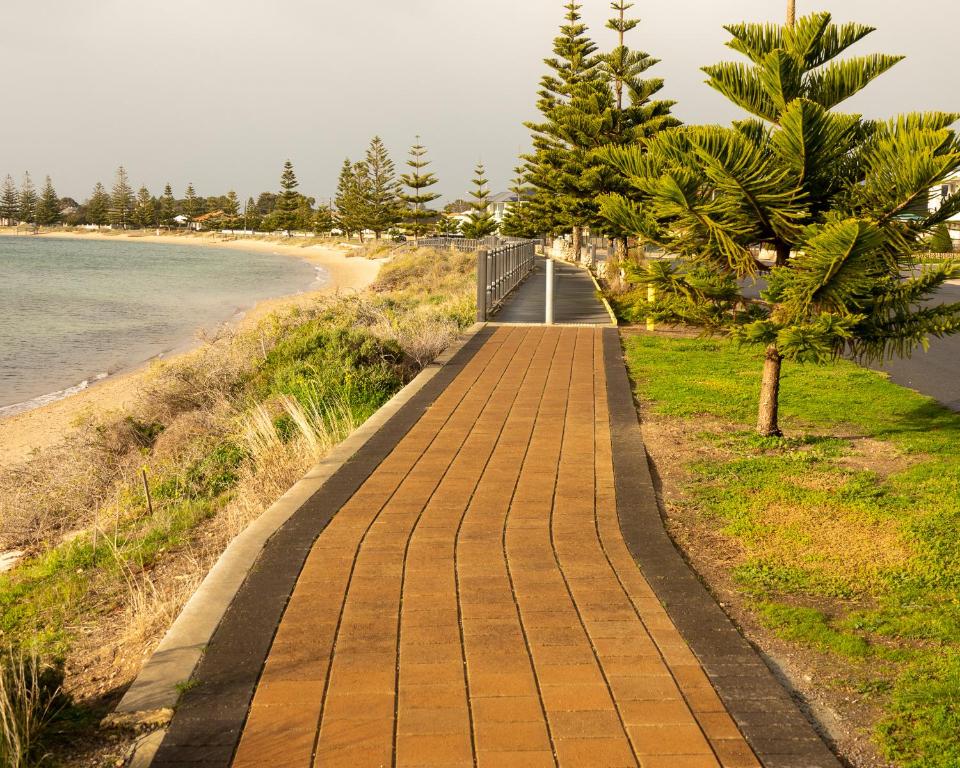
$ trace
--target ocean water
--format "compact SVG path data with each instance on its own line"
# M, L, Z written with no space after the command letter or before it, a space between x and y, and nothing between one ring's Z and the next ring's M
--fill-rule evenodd
M326 277L318 268L298 259L268 253L164 244L0 236L0 417L7 416L79 391L93 382L188 346L202 330L210 331L253 306L257 301L317 287Z

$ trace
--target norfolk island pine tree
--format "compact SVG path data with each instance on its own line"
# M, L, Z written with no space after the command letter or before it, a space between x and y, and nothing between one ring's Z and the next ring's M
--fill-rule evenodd
M29 172L25 172L18 195L19 205L18 214L20 221L32 224L35 222L36 207L38 198L35 187L30 176Z
M19 192L12 177L7 173L0 191L0 219L4 219L8 225L14 225L19 219Z
M439 198L441 194L427 191L431 187L438 183L436 176L427 169L431 162L426 159L427 151L418 135L409 152L409 157L406 164L411 171L401 175L400 180L409 191L400 193L400 198L406 207L404 212L407 233L414 235L415 244L427 232L429 223L438 213L427 206Z
M399 195L400 182L396 178L395 166L380 136L375 136L371 141L366 154L365 164L368 171L369 181L366 228L372 230L377 240L381 239L383 233L394 227L401 219L401 201Z
M131 216L134 206L134 194L125 169L121 164L117 170L113 187L110 198L110 218L111 224L119 226L124 230L131 221Z
M469 195L474 198L471 204L471 209L461 229L465 237L472 239L481 239L498 231L498 225L493 215L489 210L489 194L488 181L485 176L485 168L483 163L479 162L475 168L475 176L473 180L474 188Z
M36 208L36 222L38 226L51 226L60 222L61 216L60 200L53 186L50 176L47 175Z
M110 197L105 188L101 182L97 182L86 205L86 216L88 223L92 224L98 227L102 226L108 223L110 203Z
M541 78L537 107L542 116L539 121L524 123L532 132L533 151L523 157L526 181L536 189L530 200L530 213L542 231L551 233L572 232L574 259L579 259L582 229L590 216L583 216L583 206L594 204L580 186L585 147L567 141L573 126L565 123L566 118L576 119L568 105L581 85L597 81L599 58L595 55L597 48L587 35L587 26L581 22L580 4L572 1L565 4L565 21L553 43L553 57L544 60L550 72Z
M792 7L786 25L736 24L726 28L733 38L727 45L749 58L749 64L727 63L705 68L709 84L751 115L729 127L692 127L665 132L642 145L607 150L604 155L631 181L631 193L605 197L601 210L612 222L682 258L682 268L658 261L637 274L639 281L656 287L659 298L652 311L654 317L699 325L766 348L757 429L762 436L779 436L778 411L781 361L824 363L846 354L869 361L906 355L929 338L960 332L960 303L930 307L926 302L945 280L960 276L960 266L953 260L914 272L913 257L927 234L960 210L960 194L948 198L935 213L917 219L903 215L927 199L929 189L960 169L960 144L950 126L960 115L937 113L902 115L884 123L837 112L835 108L901 59L881 54L837 61L840 54L874 30L858 24L834 25L829 13L816 14L792 21ZM764 272L769 284L759 300L743 296L737 280ZM777 255L772 268L758 259L757 248L764 243Z

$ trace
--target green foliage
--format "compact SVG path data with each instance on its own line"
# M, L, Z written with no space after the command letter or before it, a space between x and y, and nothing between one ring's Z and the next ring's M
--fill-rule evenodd
M928 241L928 248L931 253L953 253L954 249L953 241L946 223L940 223L934 230Z
M97 182L94 188L90 198L86 205L86 216L87 222L98 226L102 226L108 223L109 217L110 197L102 183Z
M47 176L36 207L36 223L40 226L51 226L59 222L61 217L61 208L59 198L53 186L51 178Z
M832 626L826 615L816 609L771 602L758 604L757 610L764 624L774 630L776 634L784 639L811 646L819 650L853 658L863 658L869 655L871 649L869 643L861 637L850 633L838 631Z
M365 163L369 177L369 186L366 204L366 215L365 228L373 231L377 240L386 231L394 227L401 218L399 191L400 185L396 177L395 167L380 136L374 136L367 151Z
M10 225L19 220L19 212L20 208L19 199L19 193L11 176L7 174L0 192L0 219L5 219Z
M489 209L489 191L483 163L481 162L475 167L474 190L469 194L475 199L471 205L471 210L461 228L464 236L473 239L481 239L498 231L498 226L493 214Z
M351 163L350 159L345 159L340 173L335 201L336 207L336 214L335 219L338 227L349 236L354 233L360 233L362 241L362 233L366 229L368 217L367 212L367 201L369 197L370 183L369 171L363 162Z
M618 0L610 5L617 15L606 26L617 33L617 46L609 53L598 53L596 44L587 37L587 27L581 23L580 3L566 3L566 21L554 43L554 58L545 60L551 72L542 78L537 105L543 119L526 124L533 134L533 151L524 156L524 179L532 188L527 215L530 227L537 232L558 232L586 226L615 235L624 235L627 231L598 216L597 195L625 190L623 175L598 151L605 147L641 141L678 122L669 114L673 103L653 99L663 86L662 79L644 79L643 74L659 61L645 53L628 48L624 37L639 24L625 16L632 4Z
M401 182L410 192L400 194L400 199L405 205L404 216L407 221L407 231L417 238L427 233L429 221L436 217L436 212L427 207L440 197L439 193L426 191L439 181L434 174L426 170L430 163L426 158L427 149L421 145L419 135L410 151L406 165L412 170L401 176ZM441 216L441 222L448 221ZM452 234L445 231L440 234Z
M296 191L299 184L291 162L288 158L284 163L280 183L281 189L277 199L276 207L272 216L270 228L285 231L298 229L298 209L301 195Z
M731 571L736 583L754 599L760 618L781 637L854 662L871 661L857 672L884 712L876 737L889 758L909 767L956 765L960 760L957 701L960 697L960 554L955 541L960 525L960 417L922 396L888 382L883 375L842 360L832 367L797 365L784 374L783 418L797 438L762 438L744 429L752 419L761 355L723 338L680 339L634 336L625 341L627 361L640 395L656 413L684 419L695 429L706 415L725 424L695 437L704 457L686 466L691 478L684 489L685 501L735 542L732 551L743 553ZM870 453L868 442L886 470L857 468Z
M31 223L35 223L36 208L38 200L36 189L28 172L24 174L18 196L19 204L19 210L18 214L20 221Z
M141 228L147 228L157 223L157 203L146 187L141 187L138 191L135 201L132 217L134 224Z
M934 215L904 216L926 202L930 188L960 170L960 142L949 127L958 116L938 113L903 115L882 123L831 110L895 64L900 57L877 55L839 61L835 57L873 30L859 25L834 25L828 13L799 18L794 26L744 24L727 27L733 39L728 45L748 58L750 63L725 63L705 68L711 85L752 116L727 128L713 126L680 128L628 147L608 147L601 153L630 181L630 193L606 196L600 210L610 222L679 257L683 265L670 283L661 282L655 315L727 331L742 342L769 346L772 358L824 364L848 353L869 361L907 355L930 338L960 332L960 303L931 307L929 301L944 281L960 276L960 262L947 261L918 272L911 267L926 234L960 209L960 195L946 200ZM759 299L686 290L693 279L703 279L703 269L722 277L741 278L768 271L768 286ZM777 255L772 269L758 257L763 247ZM655 282L653 273L642 282Z
M322 406L334 393L338 401L345 402L359 423L375 411L404 381L399 367L404 355L396 344L379 341L368 334L335 323L337 318L330 316L310 321L292 330L272 349L253 375L250 384L255 397L260 400L279 395L289 395L303 404L311 402Z
M892 693L892 700L887 717L878 725L877 732L887 758L895 761L904 768L954 768L960 761L960 705L957 700L960 689L960 652L953 649L934 653L897 681Z
M110 197L110 224L125 229L131 222L131 217L134 206L134 194L129 182L128 175L122 164L117 170L114 185Z
M158 210L160 223L170 227L173 223L173 220L177 214L176 201L173 195L171 186L168 182L165 186L164 191L159 201Z

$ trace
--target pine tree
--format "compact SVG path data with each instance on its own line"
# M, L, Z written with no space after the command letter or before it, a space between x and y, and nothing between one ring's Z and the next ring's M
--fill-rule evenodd
M615 0L610 4L616 15L607 21L607 28L617 33L617 46L610 52L601 57L599 67L613 93L612 117L609 144L622 145L648 140L662 130L679 125L679 121L670 114L674 102L652 99L663 87L663 79L643 79L643 73L660 62L646 53L632 50L626 44L626 35L638 27L640 20L627 18L627 13L634 5L623 0ZM597 229L606 232L615 238L615 251L607 261L607 281L619 287L620 265L627 259L627 232L616 230L604 217L597 216L593 222ZM596 165L587 181L597 195L612 193L629 193L630 188L620 173L608 164Z
M176 200L172 192L171 184L167 183L161 196L158 203L158 214L159 222L165 226L172 226L174 219L177 214Z
M574 258L579 258L582 229L594 215L595 195L581 185L586 163L595 161L591 154L597 143L597 137L578 131L577 122L583 118L581 112L589 107L595 111L607 106L599 103L603 97L598 70L597 46L587 37L587 26L581 22L580 3L571 0L565 4L565 21L553 46L554 57L544 60L550 70L541 80L537 107L542 116L542 121L526 123L533 133L533 152L525 156L527 181L537 189L531 201L531 214L543 231L573 233ZM580 102L572 107L575 98Z
M239 213L239 202L237 194L234 190L229 190L225 200L223 202L222 209L227 216L233 218L237 217Z
M8 174L5 178L0 194L0 217L8 226L16 224L19 219L20 202L19 201L19 193L12 177Z
M404 213L407 223L406 230L413 235L416 243L427 231L428 222L436 216L436 211L429 209L429 204L441 196L437 193L425 191L439 182L432 172L426 170L430 163L426 158L427 152L417 135L416 142L410 150L406 164L411 170L401 176L402 184L411 191L399 195L406 206Z
M45 183L36 207L36 223L40 226L51 226L59 222L61 217L61 207L59 198L53 186L50 176L45 177Z
M134 194L124 167L120 165L116 173L115 182L111 192L110 211L110 220L113 225L126 229L131 220L134 203Z
M367 206L368 221L367 228L373 231L377 240L387 231L398 223L401 213L399 194L399 183L396 177L395 167L380 136L374 136L366 153L366 165L369 177L369 188Z
M901 115L882 123L834 110L902 58L882 54L839 60L838 56L874 30L858 24L834 25L829 13L798 18L794 25L731 24L729 46L749 58L749 64L726 63L704 68L713 87L751 115L728 128L708 126L665 131L644 143L605 152L636 190L636 198L613 195L604 200L602 211L613 223L680 257L679 266L657 261L638 273L639 283L655 287L660 299L651 307L655 317L705 326L765 348L757 431L764 436L779 435L778 410L782 361L825 363L846 354L866 361L906 355L929 338L960 332L960 304L926 303L945 280L960 277L960 263L950 260L917 270L913 259L928 234L960 211L960 193L947 197L936 211L920 218L903 215L928 198L929 190L960 169L960 141L950 127L960 115L935 113ZM768 284L758 299L742 294L740 279L765 272ZM772 267L760 258L762 245L775 255Z
M349 237L358 232L363 243L363 234L367 227L368 216L367 211L367 202L369 195L369 175L365 163L361 162L353 163L347 158L341 169L335 201L336 207L336 220L339 228Z
M155 200L149 191L145 186L141 186L137 194L132 215L132 220L139 228L144 229L154 225L157 218L157 206Z
M953 241L946 223L943 223L935 228L932 235L929 239L928 249L932 253L953 253Z
M434 225L434 230L438 236L452 236L462 234L461 226L459 221L451 216L440 214L437 219Z
M19 217L20 221L28 223L35 223L37 202L38 198L36 191L29 173L27 171L24 176L20 189L19 196Z
M296 191L299 184L291 162L288 158L284 164L280 183L281 189L276 201L276 205L271 217L274 229L285 231L297 229L298 219L298 211L301 195Z
M244 229L256 231L260 227L261 217L257 209L256 202L253 197L249 197L244 207Z
M511 192L518 198L507 209L501 222L500 229L503 234L510 237L534 238L539 234L536 223L530 215L529 208L529 200L533 191L531 187L525 183L523 175L523 168L514 169L517 174L511 187Z
M203 205L202 201L198 196L192 184L188 182L183 203L183 210L185 215L192 220L203 214Z
M108 222L110 207L110 197L102 183L97 182L86 206L86 217L88 222L99 227L104 225Z
M467 220L462 227L464 236L471 239L481 239L497 231L498 225L489 209L489 195L488 182L486 178L484 165L481 161L475 168L474 189L469 195L474 198Z
M315 234L320 235L327 235L335 226L335 221L333 213L329 207L325 205L320 205L315 212L312 221L312 228Z

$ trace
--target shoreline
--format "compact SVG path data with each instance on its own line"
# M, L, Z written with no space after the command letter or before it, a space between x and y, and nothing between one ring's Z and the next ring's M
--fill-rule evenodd
M327 244L295 244L266 239L228 239L212 234L160 234L81 232L46 232L35 235L7 233L0 229L0 235L62 239L94 240L223 248L234 250L264 252L301 259L318 269L318 276L311 285L298 292L261 300L246 308L241 308L218 326L242 330L253 327L271 313L310 303L320 296L362 292L375 278L384 261L353 257L349 249ZM63 391L71 393L62 397L26 410L0 417L0 465L14 465L27 459L36 451L53 447L80 421L91 414L123 409L136 401L143 382L158 361L169 362L191 354L201 347L204 329L198 328L189 342L173 340L170 350L133 366L116 371L79 389L80 383ZM322 271L327 279L321 287L313 288Z

